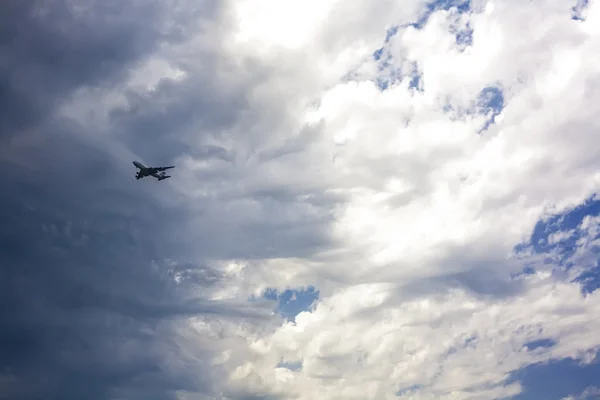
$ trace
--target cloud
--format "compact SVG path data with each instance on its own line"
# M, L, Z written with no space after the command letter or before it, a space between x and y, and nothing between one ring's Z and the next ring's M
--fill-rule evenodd
M598 77L586 56L598 38L590 30L595 9L588 7L586 23L570 20L570 9L548 2L539 7L516 8L511 4L484 4L465 15L456 10L433 12L421 28L401 27L384 48L390 55L386 62L401 72L401 77L383 89L376 84L379 71L368 52L348 80L328 87L310 118L319 122L320 135L306 150L305 176L316 163L314 181L327 182L326 188L341 195L343 202L338 204L329 231L336 240L331 251L316 253L310 260L270 259L262 273L266 279L289 285L313 284L322 292L316 310L296 316L296 325L284 325L273 335L252 343L263 357L241 366L234 374L237 384L255 393L266 391L279 396L365 398L385 398L409 386L416 398L500 398L518 393L523 388L506 380L511 372L541 360L569 357L588 359L598 345L589 341L597 295L582 298L579 285L562 281L561 274L547 275L554 269L561 272L560 264L551 262L529 278L510 279L530 263L542 264L546 253L527 259L509 257L514 247L530 235L540 217L581 203L597 189L596 148L588 148L594 136L594 92L583 89L583 82L593 83ZM466 21L473 30L471 46L459 47L452 32L456 20ZM279 361L277 354L287 363L302 363L301 370L279 376L275 369ZM551 339L559 345L524 351L527 343ZM413 90L414 68L420 72L423 90ZM593 261L595 253L589 248L582 252ZM494 94L483 103L479 93ZM552 241L569 234L557 232ZM543 333L555 330L549 339Z
M9 0L2 15L3 66L2 71L2 135L12 134L35 125L52 113L75 88L85 85L97 86L117 84L127 72L127 68L144 56L156 45L161 35L161 12L164 8L157 2L150 2L143 6L130 3L123 5L113 1L100 3L59 1L49 5L39 1L25 3Z
M1 73L0 153L2 192L0 203L0 235L2 322L0 332L2 396L15 399L47 398L51 399L98 398L177 398L180 391L209 395L222 374L210 364L210 358L220 349L183 330L194 319L217 320L223 325L258 319L268 324L269 312L256 303L252 309L232 301L212 299L224 279L223 274L197 257L190 259L179 242L180 228L189 217L189 210L170 206L149 187L132 187L131 153L122 142L108 139L89 114L69 115L69 104L82 93L120 91L133 68L144 60L163 43L178 43L177 32L167 25L174 22L174 10L159 2L95 3L60 1L49 6L38 2L9 2L2 14L3 69ZM213 13L208 3L202 7L207 18ZM181 29L185 20L179 20L176 29Z
M597 220L590 217L570 226L554 225L540 245L536 225L581 204L598 190L596 133L597 71L593 50L597 47L599 4L496 2L343 2L167 2L91 3L75 0L53 4L11 2L2 18L5 63L0 74L2 182L2 258L4 323L0 344L7 355L0 384L12 398L80 398L362 398L504 398L524 391L514 372L531 365L569 358L589 364L600 345L594 338L599 301L593 286L581 289L595 274ZM133 180L133 158L152 164L176 164L175 176L167 181ZM279 298L281 319L274 314L273 294Z
M10 164L4 164L2 176L4 190L0 207L3 226L1 234L3 318L0 343L4 355L1 369L13 377L4 393L12 398L33 398L42 394L51 398L107 398L123 392L131 397L168 398L177 390L210 391L212 368L195 360L194 355L210 351L199 341L176 333L192 318L219 319L223 323L257 319L267 323L268 315L257 305L253 311L231 301L210 299L224 279L221 273L198 259L188 263L177 249L177 243L169 237L186 215L175 210L166 210L159 202L131 190L129 176L106 149L96 149L77 138L77 133L66 134L47 129L43 133L52 137L22 153L32 170ZM178 349L191 341L195 351L187 355ZM195 374L192 378L184 365L193 361ZM89 185L90 176L96 181Z
M563 399L566 400L576 400L593 399L595 395L596 396L600 395L600 389L599 389L595 387L589 387L582 393L578 396L569 396Z

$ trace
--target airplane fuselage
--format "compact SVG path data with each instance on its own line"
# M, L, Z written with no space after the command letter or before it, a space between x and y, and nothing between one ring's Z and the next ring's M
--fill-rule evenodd
M174 168L174 166L164 167L147 167L142 163L138 161L133 161L134 166L139 169L136 175L136 179L140 179L147 176L151 176L156 178L160 181L169 178L164 171L167 169Z
M134 166L135 166L140 169L143 170L147 168L145 165L138 161L133 161Z

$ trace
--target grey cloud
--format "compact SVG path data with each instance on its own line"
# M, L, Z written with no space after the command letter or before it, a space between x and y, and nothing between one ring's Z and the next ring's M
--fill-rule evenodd
M52 113L71 91L83 85L116 84L127 71L127 67L148 52L156 43L160 36L159 32L161 9L160 3L152 1L143 6L134 3L111 0L102 2L87 2L79 9L79 4L65 0L52 2L8 0L3 3L0 19L0 44L0 103L1 135L8 135L34 125Z
M67 152L60 154L65 162L47 170L36 170L36 180L23 168L5 165L0 176L3 192L0 202L0 257L1 271L0 290L2 319L0 333L0 368L17 378L5 393L12 399L57 398L108 398L113 389L132 390L142 387L153 387L155 398L168 398L171 390L179 389L198 390L202 389L167 374L161 369L168 356L159 349L169 346L174 338L169 335L168 324L176 324L178 318L201 314L218 314L223 317L247 317L246 313L231 306L215 304L192 296L190 283L176 284L169 268L155 262L173 256L172 247L168 247L168 231L174 229L170 221L175 218L150 199L126 191L128 176L111 171L111 158L105 154L103 158L84 146L77 145L73 137L53 135L52 144L44 147L51 152L52 147L74 150L79 155L72 160ZM80 169L101 170L113 180L114 187L110 202L100 195L101 187L85 182L85 176L71 176L67 173L79 156L88 161L76 164ZM209 286L219 279L218 273L208 271L205 278L195 272L193 265L178 265L177 271L195 275L194 284ZM167 324L162 336L157 327ZM124 207L130 201L131 208Z
M209 52L197 55L201 64L200 73L194 71L187 77L179 81L161 80L153 92L144 93L131 90L127 92L128 107L113 110L111 114L112 130L114 137L135 149L140 156L153 162L167 162L182 154L189 154L201 159L216 158L232 162L236 156L235 150L206 144L206 139L223 137L222 131L234 128L243 111L249 108L244 94L260 79L260 69L256 70L257 74L247 82L236 82L235 78L227 79L219 77L225 74L223 71L231 68L218 52ZM174 66L184 68L177 59L172 59Z
M207 301L211 288L224 284L220 275L209 267L177 261L189 254L186 245L179 242L182 228L190 218L188 210L165 206L163 197L151 194L153 187L135 184L130 160L125 161L114 151L118 145L80 134L84 128L71 121L56 117L55 111L76 89L86 86L119 86L131 67L151 52L162 40L181 40L182 28L170 26L166 18L169 2L155 1L3 1L0 23L0 263L0 399L106 399L121 396L131 399L172 399L176 390L209 393L214 372L197 359L189 369L187 356L178 350L181 339L176 332L186 317L197 315L217 315L221 318L265 318L260 311L252 313L240 305ZM206 3L205 18L215 11L215 3ZM174 274L188 278L177 284ZM87 7L78 11L72 6L83 4ZM164 259L176 260L174 264L165 264Z
M204 258L254 258L302 256L329 244L328 231L334 204L343 200L320 192L319 186L284 189L261 179L258 162L292 156L311 139L310 131L296 142L256 153L267 133L285 128L285 105L275 103L268 119L249 107L246 95L269 79L270 69L250 62L240 69L218 51L220 37L210 37L214 45L191 56L176 46L168 59L189 74L181 81L162 80L152 93L139 93L123 84L132 69L168 42L185 42L188 28L199 18L209 19L221 14L222 2L104 1L7 1L0 16L0 247L0 395L14 400L45 399L171 399L177 390L210 393L220 373L178 348L188 340L177 333L188 317L202 314L207 318L273 321L262 312L264 305L208 301L212 291L227 285L222 275L202 263ZM94 129L57 116L56 112L79 88L97 88L126 93L128 105L109 114L109 135L94 137ZM159 186L148 180L136 182L128 151L151 164L170 163L185 155L222 164L219 170L200 173L177 168L177 177ZM175 181L186 176L217 194L189 201L176 195ZM71 7L85 3L83 11Z
M188 176L190 185L203 187L210 195L199 197L190 205L196 212L188 231L194 241L194 247L210 258L250 258L291 257L305 255L321 247L330 245L329 230L335 205L343 201L342 197L323 194L323 188L315 185L297 188L270 182L268 177L261 178L262 163L268 159L293 155L306 146L317 133L306 131L294 143L282 143L283 147L260 151L265 145L260 138L264 124L277 124L277 122L259 122L258 112L250 108L246 100L247 94L265 81L267 69L255 64L245 71L236 70L223 56L209 52L213 56L207 61L200 57L198 72L178 81L164 80L150 93L130 93L128 106L111 112L111 123L114 140L122 141L148 162L159 164L175 162L176 157L184 155L210 163L215 167L196 172L178 170L179 174ZM283 118L274 109L273 121ZM237 73L247 76L247 80L236 77ZM228 71L232 75L224 77L223 70ZM248 127L249 131L241 131L242 127ZM209 144L214 141L223 145ZM172 63L177 66L176 58Z
M264 85L281 77L268 66L246 58L241 64L236 55L226 55L221 48L222 37L193 41L188 46L177 46L169 50L169 64L188 74L179 80L162 79L151 92L129 87L126 92L127 105L113 109L109 114L110 134L112 139L124 144L143 161L152 164L177 164L183 155L204 163L200 171L187 170L181 164L174 182L185 182L190 190L199 189L207 194L191 201L181 200L194 211L189 221L180 227L181 237L188 237L189 247L209 258L257 258L302 256L331 245L330 230L336 205L344 201L341 197L322 193L325 188L316 184L284 185L272 182L263 173L266 162L277 163L283 156L292 158L319 136L320 130L306 129L293 140L279 143L272 135L288 129L286 104L274 100L264 93ZM225 13L219 17L226 27L231 16ZM263 102L269 103L269 114L261 113ZM277 173L284 177L287 171L282 170Z

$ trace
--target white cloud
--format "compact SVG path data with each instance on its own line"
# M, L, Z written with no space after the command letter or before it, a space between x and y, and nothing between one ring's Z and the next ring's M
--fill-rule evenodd
M584 11L585 21L570 20L572 3L555 0L527 3L519 1L475 2L476 13L461 15L454 11L437 11L422 29L401 28L386 47L391 66L411 73L382 92L377 87L377 63L370 55L382 45L386 28L418 20L425 2L364 1L260 2L250 0L229 2L217 21L196 30L183 43L162 48L127 86L164 115L186 109L186 121L173 121L173 128L191 150L178 159L178 176L165 185L179 206L192 210L183 236L193 241L189 253L221 267L231 281L214 298L246 298L267 288L313 284L322 291L316 310L298 315L296 325L265 326L216 321L193 325L207 336L228 381L220 381L222 391L231 398L242 393L270 393L291 399L387 399L403 388L414 388L399 398L489 399L518 393L519 384L505 386L508 373L532 363L567 357L584 358L600 345L593 334L600 305L599 293L583 298L577 285L559 281L543 272L521 279L517 291L504 290L511 273L519 272L526 261L509 258L515 245L526 239L541 216L578 204L598 189L600 152L597 145L598 59L600 3L591 1ZM490 85L503 91L505 107L494 125L479 135L488 116L476 113L479 92ZM465 48L455 43L454 30L473 28L472 45ZM557 346L527 351L526 342L551 337ZM210 146L225 150L230 158L197 156L198 150ZM411 89L412 65L422 74L423 91ZM156 83L159 76L173 81L172 91L161 92ZM303 363L299 372L276 367L280 361ZM229 116L210 125L205 121L227 111ZM554 244L569 235L563 231L550 238ZM107 113L119 104L109 103Z
M565 398L561 400L585 400L597 398L600 394L600 390L596 387L589 387L584 390L579 396L573 396L573 395L565 397Z
M286 324L263 342L254 342L264 356L244 368L243 383L252 382L262 390L271 390L304 399L313 398L324 390L335 398L347 391L349 398L393 398L393 392L412 385L422 385L417 398L490 398L486 391L491 389L499 398L513 393L514 386L503 387L508 373L529 364L567 357L582 358L587 350L599 346L593 334L598 327L589 317L599 311L600 305L597 293L582 302L578 288L573 285L555 284L537 285L535 277L526 294L506 301L482 301L460 292L395 305L388 303L393 293L376 286L357 287L343 291L322 302L313 313L300 314L295 325ZM303 361L303 371L289 373L287 381L280 381L273 373L277 360L276 354L288 361ZM528 350L524 344L540 338L556 339L558 344L550 349Z

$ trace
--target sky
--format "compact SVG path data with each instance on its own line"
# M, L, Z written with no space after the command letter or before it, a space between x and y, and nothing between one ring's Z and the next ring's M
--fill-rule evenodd
M596 147L600 98L600 0L468 1L211 0L3 0L0 25L0 399L183 400L352 400L507 399L600 400L600 290L600 150ZM135 179L134 159L153 166L176 165L169 180Z

